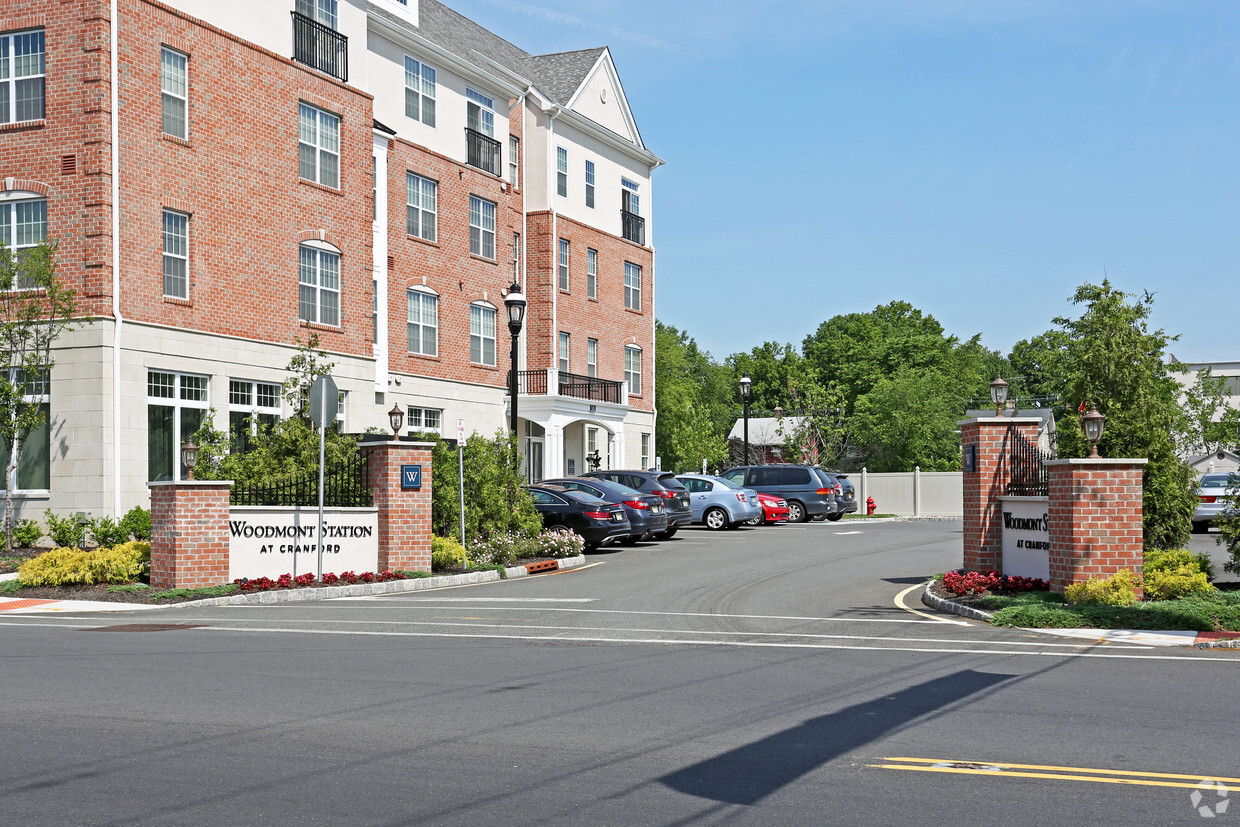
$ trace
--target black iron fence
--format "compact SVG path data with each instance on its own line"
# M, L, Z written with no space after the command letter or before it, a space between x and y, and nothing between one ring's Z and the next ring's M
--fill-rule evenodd
M622 238L644 246L644 218L636 214L623 210L621 211L622 223Z
M467 164L497 176L500 174L501 164L501 143L473 129L466 127L467 147Z
M236 506L270 506L289 507L318 505L318 468L298 477L265 485L233 485L230 494L230 504ZM360 453L349 461L326 469L324 475L324 506L336 508L343 507L370 507L372 503L366 455Z
M326 73L344 82L348 81L348 62L347 37L327 26L294 11L292 13L294 37L294 60Z
M558 395L617 404L621 403L623 382L603 379L564 372L558 372ZM527 370L518 372L518 393L530 395L545 395L549 393L548 370Z
M1007 433L1009 449L1009 479L1006 493L1010 495L1025 496L1048 496L1048 477L1045 462L1053 457L1024 438L1015 425L1009 425Z

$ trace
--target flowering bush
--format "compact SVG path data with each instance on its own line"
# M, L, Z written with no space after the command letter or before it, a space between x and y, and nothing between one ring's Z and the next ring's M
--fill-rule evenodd
M267 577L249 578L239 578L233 581L243 591L262 591L278 588L310 587L318 580L313 573L304 573L295 577L287 573L273 580ZM357 573L346 571L339 574L331 573L324 573L321 580L322 585L329 586L342 582L348 584L381 582L408 579L409 575L399 571L385 570L379 573L369 572Z
M962 573L957 571L945 573L943 580L943 586L958 596L977 595L994 591L1020 592L1047 589L1049 584L1040 578L1003 575L995 571Z
M564 558L582 555L584 548L584 538L577 534L569 532L559 532L543 531L536 538L538 548L537 557Z

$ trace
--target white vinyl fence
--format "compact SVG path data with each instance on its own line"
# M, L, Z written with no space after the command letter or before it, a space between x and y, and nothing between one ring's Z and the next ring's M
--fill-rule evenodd
M855 485L860 513L865 513L867 497L874 497L877 513L894 514L901 516L936 516L959 517L963 515L962 472L922 472L916 467L912 472L880 473L869 473L865 470L848 475Z

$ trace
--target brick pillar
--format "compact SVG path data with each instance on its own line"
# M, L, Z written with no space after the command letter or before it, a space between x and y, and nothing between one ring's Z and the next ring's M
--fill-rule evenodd
M973 452L975 459L974 470L963 472L963 566L966 571L1000 570L1002 565L1002 504L999 498L1005 495L1009 476L1007 433L1009 427L1014 425L1025 439L1035 443L1041 419L1026 417L982 417L959 422L962 434L962 449L966 457Z
M1139 576L1143 567L1143 508L1142 467L1148 460L1095 458L1054 460L1047 463L1049 474L1049 507L1050 575L1052 591L1063 592L1068 583L1109 577L1121 569L1127 569Z
M154 589L187 588L221 585L228 582L229 568L229 541L228 530L230 481L149 482L152 507L152 529L150 583Z
M431 538L432 444L413 442L365 443L363 449L368 451L368 470L374 506L378 509L378 570L431 570ZM401 465L420 464L422 468L421 489L401 489Z

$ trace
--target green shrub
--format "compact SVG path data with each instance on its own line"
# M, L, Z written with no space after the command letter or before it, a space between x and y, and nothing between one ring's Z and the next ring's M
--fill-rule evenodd
M49 508L45 512L48 528L48 534L58 548L80 548L84 545L86 534L86 524L75 515L64 518L58 516Z
M463 568L465 548L453 538L448 538L433 536L432 541L431 566L433 572Z
M1109 578L1097 579L1091 578L1087 581L1070 584L1065 590L1065 598L1069 604L1098 604L1110 606L1128 606L1136 603L1135 585L1132 573L1122 568Z
M150 543L133 541L109 548L87 551L77 548L62 547L54 549L25 562L19 567L18 580L22 586L66 586L132 582L148 571L150 556Z
M13 538L15 546L19 548L28 548L36 546L43 535L42 527L34 520L25 519L15 522L13 529Z
M140 541L149 541L151 537L151 510L139 506L135 506L121 518L120 523L122 530L126 532L125 539L131 538Z
M117 546L129 540L129 531L110 516L106 515L101 517L88 520L87 527L90 536L97 547L102 548Z
M1215 574L1213 562L1207 553L1195 553L1187 549L1172 549L1170 550L1150 550L1145 552L1144 559L1143 572L1147 576L1154 571L1175 571L1186 568L1191 573L1201 572L1205 574L1207 580L1213 582Z
M1172 571L1152 570L1143 577L1145 597L1146 601L1172 600L1179 599L1190 594L1207 594L1214 591L1214 587L1208 582L1206 574L1200 571L1192 571L1188 565Z

